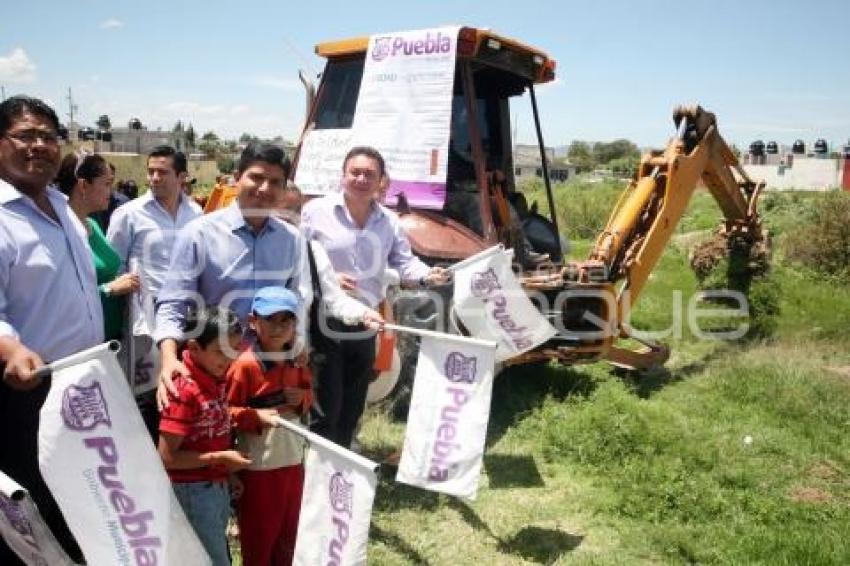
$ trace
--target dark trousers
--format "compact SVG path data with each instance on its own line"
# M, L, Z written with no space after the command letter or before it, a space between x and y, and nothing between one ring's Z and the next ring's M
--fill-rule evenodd
M314 422L311 428L316 433L346 448L350 447L357 424L363 412L369 383L373 370L375 355L375 337L373 333L367 338L345 336L349 333L364 333L363 325L351 326L330 318L327 325L339 335L323 341L324 363L320 369L316 394L316 398L321 414Z
M23 487L28 490L45 522L69 556L76 562L82 562L82 554L61 513L58 506L45 483L38 468L37 441L39 421L39 412L47 396L50 386L49 380L45 380L34 390L25 392L13 390L0 379L0 469ZM0 565L24 565L0 537Z

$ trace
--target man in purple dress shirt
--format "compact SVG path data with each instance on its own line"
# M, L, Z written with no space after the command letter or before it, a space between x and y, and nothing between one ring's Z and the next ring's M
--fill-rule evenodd
M302 215L302 225L306 238L319 241L325 249L344 289L373 310L383 298L383 280L387 266L398 270L403 282L425 285L446 283L449 273L441 267L430 267L412 254L409 242L396 215L376 201L375 197L386 176L384 159L376 149L361 146L350 149L343 163L342 191L306 203ZM363 411L375 354L375 336L363 336L364 325L349 325L342 321L330 318L327 326L335 332L326 346L334 351L324 352L327 361L320 371L317 400L322 416L312 427L316 432L344 447L349 447L358 421Z

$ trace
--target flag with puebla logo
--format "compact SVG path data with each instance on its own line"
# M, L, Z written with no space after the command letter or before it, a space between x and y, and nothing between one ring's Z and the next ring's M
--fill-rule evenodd
M184 514L173 492L170 481L147 431L113 351L105 344L69 357L54 363L51 389L40 413L38 452L40 470L89 564L100 565L175 565L179 564L210 565L210 560Z
M557 332L533 305L512 271L510 254L498 245L458 263L450 268L454 273L454 312L472 336L495 341L498 345L495 359L499 362L532 349L553 337Z
M305 566L323 565L336 566L365 564L372 507L377 483L376 469L377 464L290 423L282 422L283 426L296 430L309 441L309 446L305 462L305 480L293 564Z
M27 491L10 477L0 471L0 535L23 562L29 566L71 566L76 565L61 547L42 517Z
M491 401L496 343L451 335L424 335L421 341L403 449L396 480L408 484L443 493L474 499L478 488Z

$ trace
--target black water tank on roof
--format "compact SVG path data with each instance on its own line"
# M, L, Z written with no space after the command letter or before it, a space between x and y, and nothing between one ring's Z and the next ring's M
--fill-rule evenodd
M766 145L766 153L771 154L777 154L778 152L778 146L777 142L773 141L769 141Z
M828 153L828 145L825 139L819 138L821 139L817 139L814 145L814 152L817 154L824 154Z
M749 149L750 154L755 156L759 156L764 155L765 147L765 143L761 140L756 140L750 144Z
M798 139L793 143L792 148L792 153L797 154L805 154L805 144L802 140Z

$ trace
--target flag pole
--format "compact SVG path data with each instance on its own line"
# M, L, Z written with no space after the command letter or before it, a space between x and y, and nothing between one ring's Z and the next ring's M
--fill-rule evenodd
M495 341L486 340L428 330L386 323L382 325L384 329L393 330L397 332L405 332L423 337L427 337L446 340L461 342L465 344L496 348L497 344Z
M371 460L353 452L332 442L317 434L312 432L301 426L295 424L280 417L276 419L277 425L303 437L308 443L317 445L370 471L374 472L380 465Z

